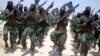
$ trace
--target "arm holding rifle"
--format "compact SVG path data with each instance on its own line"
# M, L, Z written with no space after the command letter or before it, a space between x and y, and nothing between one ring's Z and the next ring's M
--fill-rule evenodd
M58 24L68 17L71 13L73 13L75 9L80 5L78 3L76 6L72 8L72 7L68 9L70 10L66 10L68 11L60 18L61 19L57 21L57 25ZM69 19L68 18L68 20L69 20Z

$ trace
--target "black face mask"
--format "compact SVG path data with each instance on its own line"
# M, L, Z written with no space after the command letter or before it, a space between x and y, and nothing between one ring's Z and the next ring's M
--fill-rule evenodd
M27 10L27 7L24 7L24 12L28 11Z
M9 9L7 10L12 11L13 9L13 2L12 1L8 1L6 9Z
M84 15L88 17L89 16L91 11L91 7L86 7L85 12L84 10Z
M39 11L39 13L43 15L45 13L45 9L44 8L40 8Z
M64 8L61 8L60 11L60 17L62 17L66 12Z
M30 9L30 11L35 11L36 7L35 4L31 4Z
M21 10L22 12L23 6L21 3L19 6L19 10Z

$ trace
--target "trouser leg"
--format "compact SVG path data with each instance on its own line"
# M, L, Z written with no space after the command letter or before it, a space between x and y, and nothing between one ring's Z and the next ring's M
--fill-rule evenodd
M52 33L51 31L50 38L54 45L53 47L57 46L57 41L56 37L57 39L55 32L53 31Z
M80 40L78 38L77 42L77 46L76 49L79 49L80 47Z
M46 31L42 30L39 36L39 43L42 44L44 37L44 32Z
M75 30L75 33L74 42L77 42L78 38L78 34Z
M26 44L26 40L27 36L29 33L29 28L26 28L23 32L21 38L21 42L23 49L26 49L27 48Z
M8 42L7 44L8 36L8 28L4 28L7 26L4 26L3 33L3 39L5 43L5 48L8 48Z
M66 33L62 33L64 34L58 35L59 37L58 43L59 51L59 55L61 55L61 53L65 47L64 46L65 43L67 39L67 37Z
M88 52L89 49L88 44L87 42L81 42L81 55L83 56L87 56Z
M33 35L32 33L30 37L31 43L31 44L30 48L32 52L34 51L35 47L35 46L36 34L34 32Z
M14 32L10 32L10 41L11 49L13 49L14 45L16 42L15 36Z
M99 48L98 52L100 52L100 39L98 42L98 46Z
M16 44L20 44L21 40L22 34L24 30L20 28L19 31L18 39L18 43Z

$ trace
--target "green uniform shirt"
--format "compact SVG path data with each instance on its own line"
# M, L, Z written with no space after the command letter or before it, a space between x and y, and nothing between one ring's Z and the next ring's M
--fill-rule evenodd
M74 17L73 17L71 21L71 27L75 29L76 31L80 31L80 27L79 26L80 22L80 18Z
M58 24L56 28L60 33L66 32L66 28L68 24L69 19L67 19L69 18L65 19Z
M50 20L51 24L51 25L55 23L59 18L59 15L52 15Z
M82 24L87 22L87 21L90 19L84 16L81 16L79 20L80 20L79 25L78 23L78 28L79 26L82 33L79 34L79 36L80 40L85 42L89 40L93 39L92 31L93 25L94 24L90 23L83 27L81 26Z
M22 18L16 18L16 25L17 27L21 27L22 22ZM17 16L15 17L19 17L24 13L19 10L18 9L16 14Z
M8 19L6 18L7 16L8 15L10 14L10 11L7 10L9 9L7 9L3 11L2 14L2 20L5 21Z

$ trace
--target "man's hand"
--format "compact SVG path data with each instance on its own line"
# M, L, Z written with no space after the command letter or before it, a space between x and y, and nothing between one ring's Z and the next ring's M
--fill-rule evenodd
M99 30L100 29L100 25L96 26L97 29Z
M86 26L86 23L83 23L82 26Z

